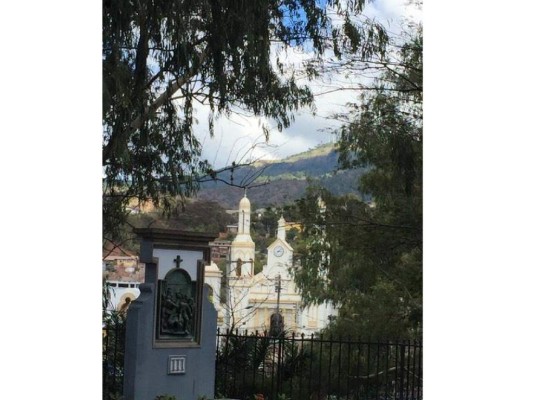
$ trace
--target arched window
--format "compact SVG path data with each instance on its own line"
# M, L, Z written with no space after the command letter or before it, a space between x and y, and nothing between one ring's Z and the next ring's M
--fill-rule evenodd
M242 272L242 261L240 257L237 261L236 274L239 278L241 276Z
M165 280L167 289L170 289L175 292L180 293L189 297L193 295L192 291L193 291L191 278L189 274L183 269L174 268L167 273L164 279Z
M279 313L273 313L270 318L270 328L269 332L270 336L278 337L282 332L283 332L284 328L283 316Z

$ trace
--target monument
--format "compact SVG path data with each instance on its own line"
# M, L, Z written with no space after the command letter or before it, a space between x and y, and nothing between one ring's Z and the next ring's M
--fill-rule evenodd
M214 398L216 342L216 312L208 297L208 290L204 286L204 266L210 263L210 253L209 242L216 238L218 234L197 233L163 229L142 228L134 230L141 240L140 261L146 263L145 283L140 285L140 296L129 305L126 329L126 341L124 379L124 395L126 400L152 400L161 395L170 395L182 400L196 400L200 397Z

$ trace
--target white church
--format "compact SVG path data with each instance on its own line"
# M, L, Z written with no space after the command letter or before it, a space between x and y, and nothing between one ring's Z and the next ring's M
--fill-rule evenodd
M255 244L250 235L251 205L245 193L239 204L239 218L237 235L231 245L229 259L227 263L227 285L222 285L222 271L213 263L207 266L205 272L205 283L209 285L213 293L212 300L218 312L218 327L223 329L257 331L262 332L267 331L281 318L284 330L307 335L314 333L326 327L331 317L338 313L330 304L325 304L303 307L301 296L298 292L290 271L293 265L293 249L286 240L286 223L283 217L279 218L276 239L268 248L267 263L259 274L254 274Z

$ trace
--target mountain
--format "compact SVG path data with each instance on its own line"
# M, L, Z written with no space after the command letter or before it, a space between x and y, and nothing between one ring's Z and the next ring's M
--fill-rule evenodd
M264 161L258 162L248 167L241 167L232 172L226 171L218 175L219 179L241 185L253 181L252 185L261 185L247 189L247 194L254 207L282 206L292 202L304 196L306 188L311 184L316 184L324 187L337 195L352 193L358 193L358 186L359 178L366 171L362 169L343 171L336 171L339 155L332 144L326 144L279 161ZM234 209L243 195L243 189L234 187L219 181L217 182L207 182L203 184L198 194L199 199L215 201L225 208Z

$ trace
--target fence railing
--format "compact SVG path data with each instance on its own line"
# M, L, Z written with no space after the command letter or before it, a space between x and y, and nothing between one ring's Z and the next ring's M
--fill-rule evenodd
M215 397L245 400L372 400L422 400L422 343L415 341L368 341L316 336L291 335L270 336L266 333L225 333L217 331ZM123 376L125 341L125 323L115 323L103 327L103 400L120 399L123 392Z
M103 351L102 358L103 365L102 369L103 377L103 400L112 400L121 398L123 391L125 339L125 323L121 321L114 323L109 323L104 326L102 330L102 347Z
M304 337L293 334L274 337L258 333L223 333L219 331L217 335L216 382L215 396L245 400L252 399L279 400L330 400L353 399L368 400L372 399L417 400L422 399L422 344L417 341L366 341L317 336Z

